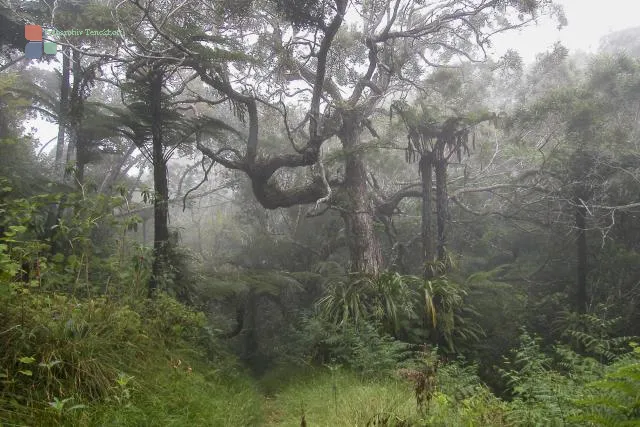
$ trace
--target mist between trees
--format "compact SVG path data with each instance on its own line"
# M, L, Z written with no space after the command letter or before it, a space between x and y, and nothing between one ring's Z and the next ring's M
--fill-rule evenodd
M452 1L384 0L151 1L4 1L0 10L2 56L0 72L0 344L7 350L0 358L0 422L23 425L441 425L635 425L638 421L640 298L640 28L607 35L597 54L576 54L557 44L526 65L514 49L499 57L489 55L493 36L527 29L542 17L566 25L563 9L551 1L494 0ZM45 39L60 46L57 54L30 61L23 57L25 24L41 25ZM26 123L58 129L51 141L38 141ZM102 38L73 28L94 28L110 35Z

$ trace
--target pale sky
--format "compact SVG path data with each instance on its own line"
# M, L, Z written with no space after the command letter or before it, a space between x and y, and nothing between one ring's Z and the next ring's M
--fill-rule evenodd
M537 26L529 26L519 31L506 33L494 38L494 48L498 55L510 48L518 50L526 62L534 61L536 54L548 50L555 42L559 41L573 53L579 50L587 52L595 52L599 46L599 40L606 34L627 28L640 26L640 0L557 0L554 2L563 5L568 24L560 30L548 19L540 20Z
M535 55L550 49L558 40L572 53L576 51L595 52L599 46L599 40L606 34L631 27L640 26L640 0L556 0L556 3L563 5L568 22L567 26L558 31L557 25L548 19L541 19L537 26L531 25L519 31L513 31L493 38L494 55L499 56L507 50L511 48L519 51L525 62L531 62L535 59ZM28 127L34 126L38 131L34 134L43 143L54 137L57 131L57 126L39 120L35 120L30 122Z

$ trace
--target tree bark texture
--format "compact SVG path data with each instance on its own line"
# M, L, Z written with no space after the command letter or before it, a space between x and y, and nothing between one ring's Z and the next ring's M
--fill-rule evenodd
M58 130L55 160L56 167L59 168L59 173L61 177L64 175L64 166L63 161L65 145L65 137L67 122L67 118L69 107L70 79L70 66L71 68L70 48L66 47L63 51L62 74L60 92L60 99L58 115Z
M433 261L433 246L432 223L432 204L431 195L433 171L432 158L431 153L421 155L419 163L419 171L421 179L422 193L421 220L422 257L424 263L426 263L423 273L426 279L432 275L427 265Z
M83 110L84 96L82 89L83 81L83 74L81 66L81 56L80 52L74 50L72 57L72 71L73 81L72 92L70 98L70 112L69 116L70 132L70 136L67 154L67 164L75 160L76 179L80 186L84 181L84 173L88 155L88 141L83 137L81 129L84 112Z
M168 218L168 193L167 166L164 157L162 118L162 96L163 76L161 72L155 71L152 77L149 97L152 123L151 127L152 133L152 152L154 187L154 258L150 288L150 294L158 289L159 280L165 269L167 258L169 241Z
M447 226L447 222L449 218L448 203L447 178L447 162L444 156L437 156L435 163L436 191L437 228L437 257L439 261L446 262Z
M342 216L345 223L346 237L350 255L350 270L354 272L377 276L383 264L381 246L374 228L374 207L369 198L367 186L366 167L360 147L360 137L362 130L360 123L356 114L345 113L343 119L343 126L339 135L346 155L344 182L343 189L343 207Z

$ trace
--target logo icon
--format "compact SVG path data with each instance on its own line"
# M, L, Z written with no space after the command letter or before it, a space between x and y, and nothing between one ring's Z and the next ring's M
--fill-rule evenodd
M25 49L25 56L29 59L38 59L42 58L43 54L51 55L55 55L57 51L57 43L46 41L43 42L43 33L41 25L25 25L25 37L27 41Z

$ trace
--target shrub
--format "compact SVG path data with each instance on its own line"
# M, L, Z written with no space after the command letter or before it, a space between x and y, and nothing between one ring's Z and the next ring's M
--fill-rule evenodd
M289 353L299 361L308 360L323 364L342 365L362 374L368 376L386 375L411 356L411 346L396 340L388 335L380 335L379 330L379 325L367 322L362 322L357 325L350 323L336 325L318 316L303 317L301 329L293 333L292 340Z

